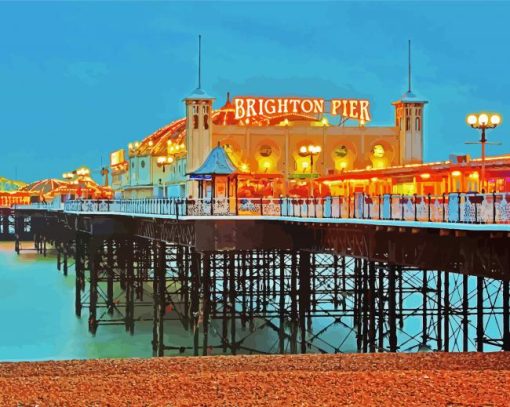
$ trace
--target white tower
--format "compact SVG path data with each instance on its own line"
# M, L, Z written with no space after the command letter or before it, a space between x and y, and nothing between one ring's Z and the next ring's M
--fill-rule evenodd
M399 101L392 103L395 107L396 119L396 125L399 129L399 143L400 151L399 156L401 165L415 163L423 163L423 131L424 125L423 121L424 115L424 108L427 101L419 98L411 91L411 43L409 40L408 69L408 91L403 95Z
M206 92L201 87L201 36L199 36L199 51L198 74L198 86L191 95L184 99L186 110L186 148L187 154L186 173L189 173L197 169L205 160L211 150L212 130L212 120L211 120L213 97L208 96ZM188 180L186 190L186 196L198 196L197 181Z

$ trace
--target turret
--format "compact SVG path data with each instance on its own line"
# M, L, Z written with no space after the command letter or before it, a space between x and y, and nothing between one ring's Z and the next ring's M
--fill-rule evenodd
M423 148L424 108L427 101L419 98L411 91L411 49L409 40L409 62L408 79L409 83L408 90L399 100L393 103L395 107L395 115L396 125L399 129L399 136L400 164L423 163Z

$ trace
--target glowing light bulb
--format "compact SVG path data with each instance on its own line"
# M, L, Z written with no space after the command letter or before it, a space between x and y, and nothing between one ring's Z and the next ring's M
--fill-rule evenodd
M424 173L419 176L423 179L428 179L430 178L430 174L428 173Z
M468 115L466 120L469 125L475 125L477 121L477 119L476 115L472 114L471 114L469 115Z
M497 114L493 114L490 118L490 120L491 124L496 126L500 124L501 120L501 117Z
M461 172L457 170L456 171L452 171L451 175L454 177L457 177L461 175Z
M321 146L316 146L316 153L320 153L322 150Z
M299 151L300 151L301 154L306 154L307 152L307 147L305 146L301 146Z
M484 126L488 124L489 120L489 118L487 114L483 113L479 115L478 120L479 125Z

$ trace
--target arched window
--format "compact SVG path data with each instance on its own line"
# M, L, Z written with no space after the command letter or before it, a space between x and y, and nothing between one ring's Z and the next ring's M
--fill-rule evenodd
M204 115L204 129L206 129L206 131L209 127L208 119L208 115L206 115L208 114Z
M421 131L421 121L420 117L416 117L415 122L415 128L417 131Z
M194 115L193 116L193 127L194 129L198 129L198 122L199 124L198 115L196 114Z
M408 116L406 119L406 131L410 130L410 119Z

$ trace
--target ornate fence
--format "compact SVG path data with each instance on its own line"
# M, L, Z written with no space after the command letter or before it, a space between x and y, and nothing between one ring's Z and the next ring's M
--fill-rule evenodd
M389 194L374 196L358 193L352 196L311 198L240 198L171 199L146 199L105 201L89 200L67 201L64 208L65 212L99 212L157 215L166 215L171 217L190 216L256 216L279 217L318 218L331 219L342 218L430 222L485 223L510 223L510 194L503 193L483 194L449 193L438 196L426 195L401 195Z

